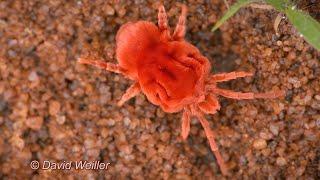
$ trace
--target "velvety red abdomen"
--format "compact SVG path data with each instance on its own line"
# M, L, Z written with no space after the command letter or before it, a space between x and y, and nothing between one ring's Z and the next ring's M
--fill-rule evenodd
M150 22L144 21L139 21L134 23L130 22L123 25L118 32L116 38L116 56L120 66L127 71L127 75L133 79L138 80L137 63L139 61L145 61L142 59L149 49L159 43L159 39L160 33L157 26Z

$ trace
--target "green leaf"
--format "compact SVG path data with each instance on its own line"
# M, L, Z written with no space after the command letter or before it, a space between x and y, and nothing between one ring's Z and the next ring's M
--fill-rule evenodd
M257 1L255 0L239 0L239 1L232 5L224 15L214 26L211 31L213 32L214 31L219 28L222 24L235 14L240 8L245 6L250 3Z
M288 3L289 3L288 0L265 0L268 4L272 5L276 10L283 12L285 9Z
M301 11L297 10L294 8L287 8L285 11L286 14L289 20L303 36L307 42L320 51L320 23L318 22L309 15Z

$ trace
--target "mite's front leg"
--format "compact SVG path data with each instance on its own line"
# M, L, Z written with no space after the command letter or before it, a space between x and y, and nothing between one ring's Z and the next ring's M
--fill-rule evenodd
M186 21L187 7L184 5L182 5L182 11L177 24L174 32L172 38L175 40L183 40L186 32L186 27L185 25Z
M80 58L79 57L78 62L82 64L87 64L95 66L99 68L104 69L111 72L123 74L123 70L116 64L110 63L105 62L101 60L94 60L87 58Z
M165 38L169 39L170 37L170 31L168 26L167 15L165 9L163 5L161 5L158 10L158 26L161 32L164 37Z
M232 80L238 78L246 77L248 76L252 76L253 74L254 73L240 71L238 72L223 73L212 75L211 75L210 79L209 77L209 82L215 83L216 82L222 82Z
M241 100L239 99L252 99L259 98L270 99L277 98L285 95L284 91L273 91L265 93L257 93L247 92L249 93L236 92L228 90L216 88L212 89L212 91L216 94L229 98Z

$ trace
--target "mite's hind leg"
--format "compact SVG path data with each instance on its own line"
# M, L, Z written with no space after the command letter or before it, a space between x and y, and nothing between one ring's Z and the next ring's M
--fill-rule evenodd
M222 82L232 80L237 78L248 77L246 76L251 76L254 74L249 72L244 72L240 71L238 72L222 73L213 75L210 77L209 82Z
M228 90L216 88L212 90L214 93L228 98L237 99L252 99L259 98L270 99L277 98L285 95L284 91L278 90L280 91L273 91L265 93L254 93L250 92L248 93L236 92Z
M139 83L137 82L136 82L128 88L125 93L121 98L119 102L118 101L118 106L122 106L126 101L139 94L141 90L140 87Z
M187 11L187 7L184 5L182 5L182 11L180 16L174 32L172 38L175 40L183 40L186 32L186 24L185 26L186 21Z
M210 147L212 151L215 155L217 162L223 175L226 175L227 173L227 168L223 159L218 149L218 147L215 141L215 137L213 132L210 128L210 126L208 122L205 118L202 113L198 112L197 115L196 115L199 120L205 131L205 133L210 145Z
M82 64L89 64L105 70L117 73L123 73L123 70L117 65L112 63L108 63L101 60L94 60L86 58L79 58L78 62Z

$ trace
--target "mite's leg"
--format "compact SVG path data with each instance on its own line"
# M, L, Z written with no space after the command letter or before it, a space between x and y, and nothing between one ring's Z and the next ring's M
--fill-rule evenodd
M270 99L277 98L285 95L284 91L275 91L264 93L253 93L249 92L249 93L236 92L228 90L216 88L212 90L214 93L228 98L237 99L250 99L261 98Z
M123 70L117 65L112 63L108 63L101 60L93 60L85 58L79 58L78 62L82 64L89 64L105 70L117 73L123 73Z
M208 95L205 100L205 101L202 102L198 104L199 109L206 114L214 114L220 109L220 105L217 99L214 95Z
M224 73L212 75L209 80L209 82L222 82L232 80L238 78L244 77L251 76L254 74L249 72L245 72L239 71L241 72L236 72Z
M131 98L139 94L141 90L140 87L139 83L137 82L136 82L128 88L125 93L121 98L119 102L118 101L118 106L122 106L124 103L125 102Z
M185 141L186 140L189 134L190 130L190 110L189 112L188 107L184 108L184 111L182 117L182 127L181 131L182 137Z
M199 120L205 131L206 136L208 139L210 146L211 149L215 155L217 162L223 175L226 175L227 173L227 168L221 155L218 149L218 147L215 141L215 137L213 132L210 128L210 126L208 122L204 117L202 113L197 113L197 116Z
M172 37L173 37L174 40L183 40L185 35L186 29L185 23L186 21L187 7L184 5L182 5L182 11L177 24L174 32Z
M158 10L158 25L161 32L162 32L165 37L169 39L170 35L170 31L168 26L167 15L165 9L163 5L161 5Z

